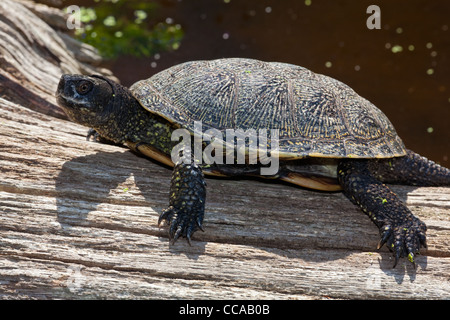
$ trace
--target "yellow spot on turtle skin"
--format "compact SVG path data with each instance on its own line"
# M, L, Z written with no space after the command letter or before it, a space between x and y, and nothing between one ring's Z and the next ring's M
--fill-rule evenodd
M377 199L380 199L383 205L384 204L388 202L386 198L383 198L379 196L378 195Z

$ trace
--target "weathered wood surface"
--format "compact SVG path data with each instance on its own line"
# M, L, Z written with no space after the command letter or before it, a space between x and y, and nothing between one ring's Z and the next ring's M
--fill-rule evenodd
M392 270L393 259L387 249L374 251L379 239L377 230L367 217L340 193L315 192L283 184L246 180L208 179L205 231L195 233L191 247L182 239L172 246L168 242L166 229L157 227L158 214L167 206L171 170L138 156L123 148L85 141L86 128L32 109L31 103L14 102L4 93L0 99L0 299L34 298L45 299L67 298L218 299L244 299L399 298L448 299L450 295L450 188L417 188L402 186L392 186L413 212L428 225L428 250L423 250L415 269L404 259ZM56 88L56 75L50 76L53 87L47 87L49 96Z

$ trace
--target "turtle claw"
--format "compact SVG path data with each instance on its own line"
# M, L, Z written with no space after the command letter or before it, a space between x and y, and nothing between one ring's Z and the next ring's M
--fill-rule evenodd
M92 128L90 128L87 133L86 136L86 141L91 141L104 144L119 146L124 146L120 143L117 143L102 136L94 129Z
M158 227L161 227L162 222L165 221L166 221L170 224L171 219L174 214L174 210L173 207L169 207L168 209L165 209L159 217L158 222Z
M389 226L385 226L382 232L381 233L381 238L377 246L377 250L381 249L383 246L388 240L388 239L392 237L392 228Z
M171 240L171 244L174 245L175 243L181 235L183 231L182 227L180 226L179 225L176 229L176 230L177 231L171 230L175 228L170 227L170 233L169 233ZM174 225L175 227L175 224Z
M172 245L181 237L186 238L190 246L191 244L191 237L197 229L204 231L202 225L202 218L200 217L193 219L192 218L189 213L184 212L180 210L177 210L171 206L167 209L163 211L158 220L158 226L162 226L161 225L164 220L169 226L169 238Z
M98 140L100 136L96 130L92 128L90 128L87 133L86 138L87 141L90 141L92 137L93 139L93 141L98 141Z
M402 249L398 247L396 247L394 245L394 252L395 250L394 257L394 263L392 268L395 268L397 265L399 260L402 256Z
M196 222L198 229L202 231L203 233L204 231L201 219L200 218L200 217L196 219Z

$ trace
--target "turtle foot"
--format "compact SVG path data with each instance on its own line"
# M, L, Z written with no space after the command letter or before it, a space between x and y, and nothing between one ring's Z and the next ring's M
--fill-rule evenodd
M381 239L377 247L379 250L385 243L388 248L394 255L394 262L393 269L397 264L399 259L403 257L407 257L409 261L415 265L414 257L418 253L421 246L425 248L427 247L426 242L426 227L424 223L417 218L405 221L397 225L389 223L380 228Z
M191 244L191 237L195 231L199 229L204 231L202 225L203 216L201 212L191 212L189 213L182 210L178 210L171 206L169 208L163 211L159 218L158 223L159 227L164 220L168 224L169 228L169 238L172 244L176 242L180 236L186 238L190 246Z

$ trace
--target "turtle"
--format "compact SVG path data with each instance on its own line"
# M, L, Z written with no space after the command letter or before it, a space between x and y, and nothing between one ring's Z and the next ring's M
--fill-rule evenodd
M251 176L282 180L305 188L334 192L340 191L364 212L379 229L380 239L377 249L386 244L393 254L395 267L400 258L406 257L412 264L421 247L426 247L426 224L416 217L386 184L403 184L421 186L450 186L450 170L406 148L392 124L382 111L341 81L293 64L244 58L224 58L213 60L190 61L173 66L127 88L101 75L62 74L56 93L57 102L72 121L87 126L101 138L124 145L137 152L173 168L170 186L169 205L160 215L158 225L164 222L168 227L168 236L171 243L184 236L191 245L191 238L195 231L202 230L206 196L205 175L230 177ZM187 155L195 146L187 141L179 155L185 155L174 160L173 151L181 142L172 136L179 130L187 131L194 138L203 135L195 126L199 123L216 134L199 143L202 152L216 142L232 147L228 153L230 161L224 164L219 161L206 163ZM273 130L274 135L258 144L250 144L250 138L244 146L244 161L238 162L237 139L225 139L230 131ZM276 170L267 176L260 173L268 164L263 162L264 151L278 160ZM256 162L250 156L251 147L258 152Z

